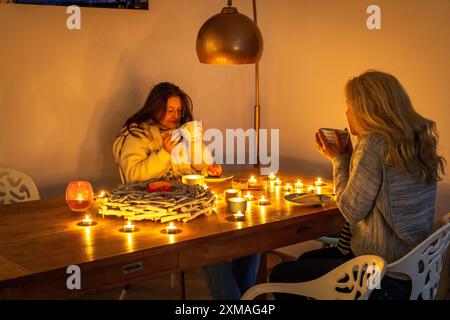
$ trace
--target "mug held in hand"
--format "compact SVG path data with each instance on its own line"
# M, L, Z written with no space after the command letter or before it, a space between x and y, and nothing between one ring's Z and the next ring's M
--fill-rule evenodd
M332 145L336 144L335 133L333 132L337 131L342 147L345 148L347 144L349 138L349 134L348 131L338 129L328 128L320 128L319 130L322 132L326 139L327 143Z

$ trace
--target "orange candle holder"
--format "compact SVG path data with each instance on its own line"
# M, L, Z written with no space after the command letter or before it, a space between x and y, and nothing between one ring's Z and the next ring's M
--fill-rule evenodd
M87 181L70 181L66 189L66 195L65 193L66 202L69 208L74 212L84 212L88 210L91 205L93 201L94 197L93 189L91 183Z

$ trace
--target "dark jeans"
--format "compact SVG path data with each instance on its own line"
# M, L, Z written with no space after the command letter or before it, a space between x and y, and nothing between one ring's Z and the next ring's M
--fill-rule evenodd
M270 277L270 282L279 282L284 283L303 282L313 280L322 276L338 266L355 257L351 252L349 255L344 255L335 247L313 250L305 253L300 256L297 261L284 262L274 267ZM375 289L372 293L370 299L379 300L404 300L409 298L409 294L411 289L411 285L410 281L397 280L385 276L381 282L381 289ZM275 299L292 300L305 300L305 297L296 295L279 293L274 293Z

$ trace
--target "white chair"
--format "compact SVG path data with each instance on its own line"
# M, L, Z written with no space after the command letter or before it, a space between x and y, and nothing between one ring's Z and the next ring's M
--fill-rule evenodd
M25 174L21 172L14 169L6 168L0 168L0 205L19 202L25 201L38 200L40 199L39 193L37 188L32 178Z
M385 273L385 261L380 257L372 255L363 255L348 261L319 278L314 280L298 283L266 283L256 285L246 291L241 300L250 300L262 294L277 292L282 293L294 294L321 300L367 300L373 289L378 288Z
M406 275L411 279L412 284L410 300L418 300L416 299L430 300L434 299L436 295L443 265L443 261L447 247L450 241L450 225L448 223L436 231L402 258L395 262L386 266L386 273L394 273Z

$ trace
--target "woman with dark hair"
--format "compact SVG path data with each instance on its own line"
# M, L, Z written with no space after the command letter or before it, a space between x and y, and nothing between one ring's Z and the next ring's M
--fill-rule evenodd
M151 91L143 107L126 121L119 135L114 142L113 151L116 161L119 165L120 173L123 183L129 183L142 182L151 179L169 179L186 174L200 173L212 163L212 157L206 146L202 144L202 163L174 163L171 153L180 140L180 133L174 131L184 124L193 120L193 105L189 96L175 84L163 82L156 85Z
M114 142L113 150L116 161L119 165L120 173L123 183L143 182L152 179L160 179L169 180L180 175L195 173L203 173L206 168L210 172L222 172L221 165L212 165L212 157L207 147L202 142L202 153L200 161L194 161L194 163L180 163L177 158L177 152L172 152L180 140L180 133L176 131L181 126L193 120L193 108L191 99L186 93L174 84L163 82L155 86L151 91L143 107L126 121L119 135ZM202 270L208 283L209 288L214 299L239 299L242 293L254 284L259 263L259 254L250 256L244 257L203 267ZM193 137L196 142L194 131L190 136L191 142ZM191 159L199 159L192 154Z

